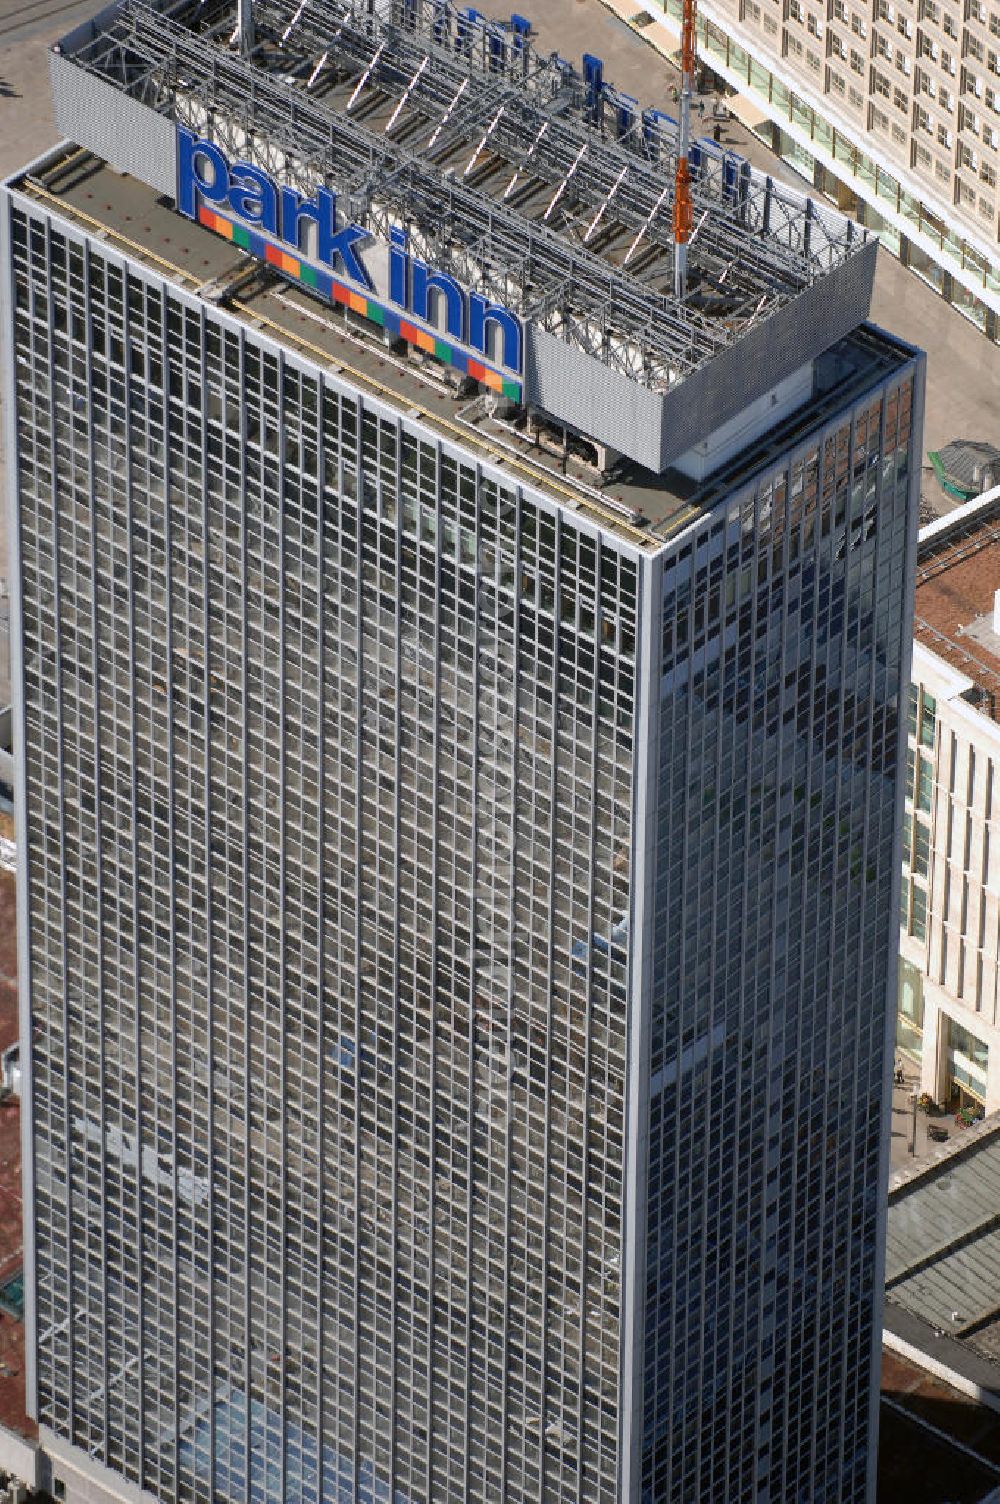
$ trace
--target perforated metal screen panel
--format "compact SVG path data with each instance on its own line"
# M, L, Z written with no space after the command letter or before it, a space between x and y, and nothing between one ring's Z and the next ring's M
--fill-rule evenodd
M79 66L57 53L49 53L50 73L56 124L64 136L94 152L120 171L127 172L162 193L174 196L176 177L176 135L173 121L130 98L110 84L83 71Z

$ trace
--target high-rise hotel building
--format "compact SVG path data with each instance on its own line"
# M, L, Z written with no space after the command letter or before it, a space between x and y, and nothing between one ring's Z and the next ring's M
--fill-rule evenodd
M617 95L591 57L580 71L535 51L518 17L501 26L445 3L261 0L242 21L232 0L120 1L55 48L50 69L64 144L7 182L0 199L12 538L20 616L16 658L23 1045L31 1060L26 1155L29 1392L57 1497L265 1504L620 1504L871 1499L888 1125L883 1106L895 984L901 688L906 685L922 391L922 357L865 323L877 245L863 230L717 150L694 153L694 228L684 297L674 295L674 123Z

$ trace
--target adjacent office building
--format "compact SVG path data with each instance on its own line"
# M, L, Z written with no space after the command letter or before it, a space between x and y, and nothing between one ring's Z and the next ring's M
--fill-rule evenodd
M999 495L992 491L923 529L919 547L905 798L897 1039L898 1050L921 1069L919 1088L940 1103L990 1113L1000 1109L1000 898L997 866L1000 843L997 780L1000 769L1000 627L996 597L1000 570Z
M1000 338L1000 8L991 0L699 0L699 56L740 95L735 112L821 190L879 234L881 243L996 342ZM640 0L648 11L674 32L679 31L683 0Z
M693 153L694 223L684 296L674 292L674 123L615 94L594 57L580 71L536 51L517 16L503 27L443 4L261 0L248 23L229 0L121 1L65 39L51 58L57 117L69 141L9 181L2 198L7 413L19 621L17 657L23 1037L32 1087L26 1132L29 1392L58 1497L315 1504L872 1499L899 867L897 839L923 378L922 357L865 323L877 246L863 229L708 146Z

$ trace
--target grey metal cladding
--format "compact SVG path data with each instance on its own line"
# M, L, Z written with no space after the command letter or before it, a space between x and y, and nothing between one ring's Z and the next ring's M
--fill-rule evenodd
M527 402L658 473L786 377L857 327L868 316L878 244L873 239L850 258L687 377L669 393L655 393L602 364L599 359L566 344L556 336L530 324L526 330L525 383Z
M100 156L116 169L130 174L159 192L174 196L176 181L176 134L173 122L126 95L114 86L82 70L78 64L55 52L49 52L50 74L56 124L63 135Z
M527 401L601 443L607 444L651 469L660 470L664 398L606 366L595 357L573 347L538 326L528 324L525 333L525 391Z
M740 341L688 376L675 392L664 396L665 420L661 426L662 449L657 469L663 468L775 386L793 370L822 353L864 321L869 311L877 252L877 240L866 243L857 254L741 337Z

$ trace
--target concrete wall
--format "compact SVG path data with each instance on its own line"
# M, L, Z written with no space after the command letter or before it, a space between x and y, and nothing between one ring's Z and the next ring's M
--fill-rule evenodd
M37 1487L39 1482L40 1462L39 1452L35 1443L0 1425L0 1470L19 1479L31 1488Z
M69 1444L44 1427L39 1429L40 1462L40 1485L69 1504L158 1504L153 1495L129 1483L125 1479L91 1459L81 1450Z

